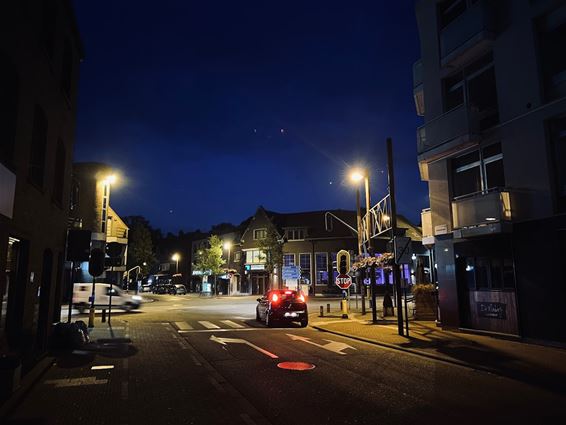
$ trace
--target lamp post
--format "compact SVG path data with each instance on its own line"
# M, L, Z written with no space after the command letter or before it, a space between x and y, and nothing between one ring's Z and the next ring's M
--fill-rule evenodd
M227 252L227 258L226 263L227 271L226 275L230 275L229 271L230 257L232 244L230 241L226 241L223 245L224 248ZM229 279L228 286L227 291L228 289L228 294L229 296L231 291L230 289L231 283L231 279Z
M176 274L178 274L178 268L180 257L181 256L177 253L174 253L170 259L176 263Z

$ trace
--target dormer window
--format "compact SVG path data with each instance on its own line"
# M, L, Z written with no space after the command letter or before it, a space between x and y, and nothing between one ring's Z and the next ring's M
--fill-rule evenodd
M267 236L267 229L265 228L262 228L258 229L254 229L253 234L253 238L254 240L258 240L265 239Z
M288 241L299 240L304 240L306 235L306 229L302 228L297 228L293 229L287 229L286 232L287 239Z

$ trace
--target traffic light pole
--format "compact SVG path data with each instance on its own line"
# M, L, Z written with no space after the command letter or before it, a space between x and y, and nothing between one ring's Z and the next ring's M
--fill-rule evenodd
M392 241L394 242L397 232L397 213L396 208L395 185L394 179L393 156L392 142L391 138L387 138L386 142L387 146L388 175L389 191L391 211L391 223ZM400 336L404 336L403 310L402 307L402 298L400 280L400 269L395 258L395 261L393 267L393 278L396 291L397 311L398 333Z

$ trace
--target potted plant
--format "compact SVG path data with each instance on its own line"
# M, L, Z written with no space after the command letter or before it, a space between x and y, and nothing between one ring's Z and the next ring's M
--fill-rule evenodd
M437 312L436 289L434 285L430 283L418 283L413 286L411 290L414 296L415 304L415 320L436 320L437 316Z

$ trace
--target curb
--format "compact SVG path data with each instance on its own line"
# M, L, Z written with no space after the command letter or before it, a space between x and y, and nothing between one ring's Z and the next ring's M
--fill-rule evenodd
M48 356L39 361L32 369L29 373L24 376L18 388L11 394L9 398L0 405L0 419L7 418L20 403L32 388L41 378L55 363L55 358Z
M333 330L329 330L317 325L312 325L310 327L319 331L333 334L352 339L395 350L404 352L442 362L474 370L476 370L492 374L496 374L500 376L507 376L504 374L500 373L496 370L473 364L440 356L419 350L401 347L397 345L383 342L353 335Z

